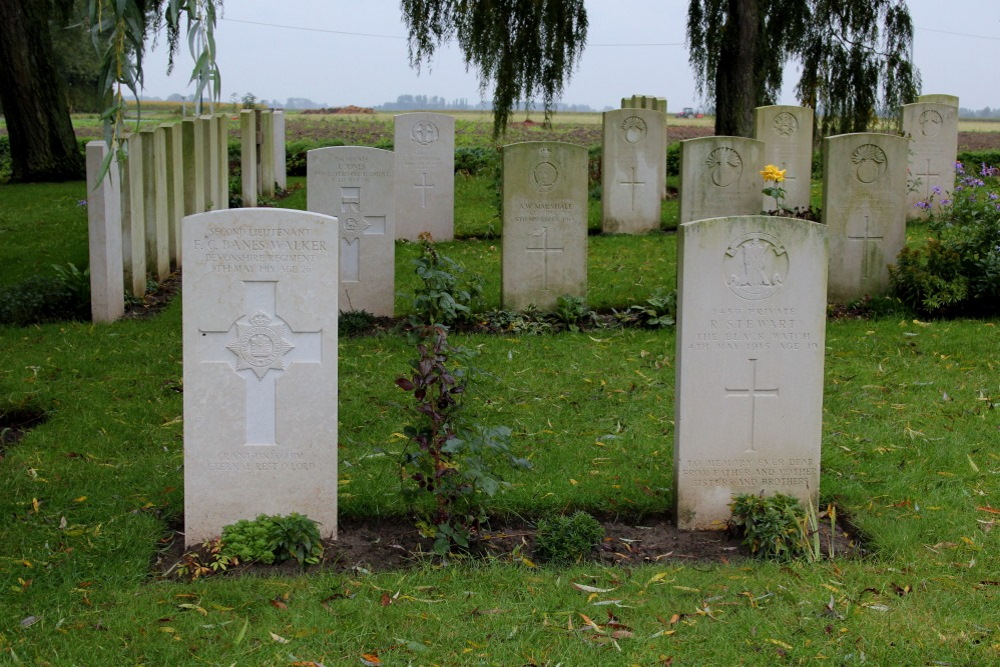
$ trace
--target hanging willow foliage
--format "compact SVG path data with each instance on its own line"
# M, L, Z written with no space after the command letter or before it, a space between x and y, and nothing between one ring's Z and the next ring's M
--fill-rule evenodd
M802 62L802 73L795 92L801 104L821 111L823 133L864 131L876 122L878 113L912 100L919 88L919 76L909 59L914 32L905 0L689 0L687 31L691 62L701 94L716 102L717 125L740 128L740 134L748 134L752 109L756 106L774 103L780 91L784 66L790 58ZM753 44L741 44L753 57L743 58L733 57L733 42L746 41L746 34ZM738 86L740 90L719 90L719 86ZM747 30L744 22L754 22L753 30Z
M540 94L547 121L554 104L582 53L586 41L587 18L583 0L401 0L401 7L409 34L410 65L418 67L423 63L431 61L436 48L445 41L455 38L464 56L467 68L474 68L479 75L481 95L493 84L494 138L504 132L512 109L522 102L530 102Z

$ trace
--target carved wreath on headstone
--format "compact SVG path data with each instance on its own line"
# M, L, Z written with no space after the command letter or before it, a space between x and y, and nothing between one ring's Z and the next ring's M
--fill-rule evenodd
M795 133L798 129L798 122L795 116L788 112L779 112L774 118L772 122L772 128L775 133L781 136L788 137Z
M873 144L864 144L855 149L851 157L852 162L855 166L855 174L858 180L866 184L872 183L884 174L887 168L887 156L881 148Z
M624 133L625 138L628 143L636 143L640 141L645 137L647 130L647 126L644 120L637 116L629 116L622 122L621 127Z
M929 137L933 137L939 134L943 125L943 119L940 113L933 109L929 109L922 112L918 118L918 123L920 127L921 135Z
M710 171L712 183L720 187L726 187L737 181L742 173L743 165L741 156L734 149L727 147L721 147L712 150L706 160L706 164Z

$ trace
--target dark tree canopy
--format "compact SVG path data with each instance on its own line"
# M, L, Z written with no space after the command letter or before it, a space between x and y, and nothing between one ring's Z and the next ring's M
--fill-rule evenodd
M690 58L701 92L716 103L716 133L751 136L753 107L774 103L780 91L784 66L791 57L802 62L802 75L795 91L801 104L821 110L823 133L855 132L867 129L880 110L888 110L913 99L919 87L919 77L909 58L914 33L905 0L690 0L688 18Z
M583 0L481 0L474 2L463 0L400 0L403 17L408 27L411 65L418 66L425 60L430 61L438 45L454 37L465 58L467 67L475 68L479 76L482 95L493 83L494 136L504 133L511 110L519 103L531 101L540 94L547 118L580 56L586 41L587 19Z

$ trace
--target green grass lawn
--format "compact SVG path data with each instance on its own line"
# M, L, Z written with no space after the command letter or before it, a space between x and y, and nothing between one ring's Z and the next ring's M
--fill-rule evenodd
M191 583L157 580L153 564L183 512L181 309L178 298L155 318L102 325L69 322L0 330L0 406L41 408L49 419L3 453L0 471L0 662L16 664L355 665L376 652L383 664L591 665L734 664L997 664L1000 660L1000 529L991 530L1000 509L1000 355L996 319L921 322L910 316L828 323L821 498L836 505L866 541L867 557L808 565L743 561L700 563L665 559L640 567L534 567L529 561L428 563L407 571L278 577L210 578ZM530 458L534 468L511 473L513 488L490 505L493 516L535 518L576 508L639 520L668 511L672 496L674 337L673 330L605 329L546 335L454 335L455 341L480 351L477 363L488 372L468 401L483 422L511 426L515 453ZM414 355L401 336L385 335L340 340L340 511L347 518L405 516L393 460L401 450L406 395L392 384ZM86 263L84 185L0 187L0 286L16 281L49 264ZM659 232L641 237L589 237L589 301L592 308L623 308L675 283L675 235ZM495 222L488 186L470 181L459 188L459 240L441 248L484 276L486 308L499 307L499 240L487 236ZM414 244L397 245L397 307L405 313L414 285ZM302 189L284 203L302 209Z

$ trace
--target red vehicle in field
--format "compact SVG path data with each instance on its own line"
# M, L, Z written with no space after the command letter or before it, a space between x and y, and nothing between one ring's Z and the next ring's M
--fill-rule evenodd
M675 114L676 118L703 118L704 114L697 112L693 108L689 107L685 107L682 111Z

